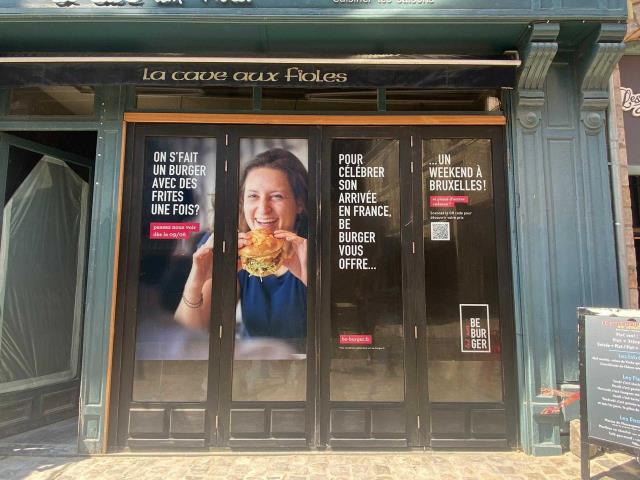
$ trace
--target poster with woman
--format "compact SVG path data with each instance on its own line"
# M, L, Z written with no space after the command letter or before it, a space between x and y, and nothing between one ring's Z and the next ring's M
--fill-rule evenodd
M236 330L233 371L233 400L238 401L300 401L306 398L306 363L309 207L308 139L241 138L240 143L240 172L238 222L238 246Z
M208 137L150 136L145 141L139 252L139 268L136 315L137 321L133 395L134 401L204 401L206 397L206 383L209 353L209 328L203 323L197 328L175 321L175 310L185 301L184 286L192 266L192 256L198 245L213 229L215 199L217 148L216 139ZM199 305L201 318L210 318L209 306Z

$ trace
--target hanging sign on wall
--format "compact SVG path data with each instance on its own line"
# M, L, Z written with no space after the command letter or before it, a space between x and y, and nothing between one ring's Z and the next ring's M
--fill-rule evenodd
M632 166L640 166L640 56L626 56L619 62L621 87L619 93L620 104L623 112L628 164Z

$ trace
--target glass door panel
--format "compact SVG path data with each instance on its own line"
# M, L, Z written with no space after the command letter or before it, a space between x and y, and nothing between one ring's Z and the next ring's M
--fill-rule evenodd
M308 238L309 224L308 205L309 189L308 170L309 148L308 139L241 138L239 146L240 174L238 232L239 260L237 276L238 285L233 370L233 401L306 401L306 391ZM258 244L258 239L252 232L264 232L267 237L264 244L273 240L276 251L272 252ZM255 256L242 253L253 247ZM260 270L263 262L270 270Z
M506 446L507 431L504 386L502 335L504 330L499 271L500 261L497 232L506 228L506 218L497 219L496 188L503 189L502 176L494 183L495 172L501 172L494 159L495 135L463 137L464 132L451 130L451 136L438 132L422 142L422 177L423 233L425 268L428 400L431 446L463 446L483 444L492 447Z
M332 355L330 370L330 401L385 402L402 402L404 398L404 359L400 219L399 141L384 139L341 139L332 141L331 242L331 291Z
M229 157L234 176L229 178L233 203L229 211L227 240L233 252L234 264L226 279L235 283L233 302L229 297L225 315L224 347L221 367L224 371L223 384L228 385L221 408L225 444L234 447L306 447L313 437L314 397L315 366L313 293L315 286L314 262L315 230L315 158L317 147L313 131L305 127L245 127L231 128Z
M351 447L367 445L392 446L407 445L408 430L406 400L411 394L407 393L407 360L408 356L405 319L406 315L403 285L403 252L402 217L401 196L401 151L408 146L409 138L376 136L373 129L337 130L328 134L324 142L327 175L325 185L330 185L327 200L328 213L324 218L329 242L325 255L326 273L322 278L331 285L326 289L325 308L328 315L321 320L328 323L323 329L323 386L323 441L335 447Z
M207 381L209 350L209 325L211 309L212 254L209 239L211 234L215 193L216 138L150 136L145 139L144 174L137 312L137 326L132 400L136 402L205 402L207 397Z
M216 188L219 148L215 130L205 126L146 125L129 128L129 144L125 166L124 203L119 284L119 310L125 314L121 403L118 413L118 443L132 447L202 447L216 439L214 421L217 390L208 387L217 374L217 368L210 368L210 329L219 323L219 295L214 286L214 256L220 258L219 245L214 245L214 226L216 203Z

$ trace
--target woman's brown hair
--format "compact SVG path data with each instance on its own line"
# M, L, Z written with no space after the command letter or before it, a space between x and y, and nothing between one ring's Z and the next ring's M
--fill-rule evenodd
M293 192L296 203L301 207L301 211L296 217L294 228L296 234L307 239L308 233L308 212L307 208L308 194L308 173L301 161L294 154L287 150L282 148L273 148L257 155L246 167L243 172L240 184L239 227L241 231L247 232L249 228L243 215L244 192L245 183L248 175L252 170L259 168L269 168L283 172L286 176L290 186Z

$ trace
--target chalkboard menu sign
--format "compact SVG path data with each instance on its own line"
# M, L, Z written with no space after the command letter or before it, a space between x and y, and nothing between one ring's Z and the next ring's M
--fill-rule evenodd
M640 451L640 310L600 309L585 309L578 310L579 319L580 367L581 399L582 479L589 478L588 444L594 444L628 452L637 456Z

